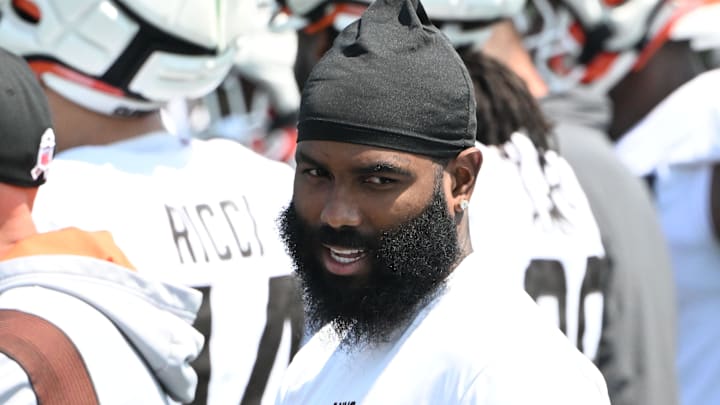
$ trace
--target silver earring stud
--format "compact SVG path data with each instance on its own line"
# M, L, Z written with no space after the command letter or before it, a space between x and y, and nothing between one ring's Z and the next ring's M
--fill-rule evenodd
M467 209L469 205L469 201L467 200L462 200L460 203L460 207L463 211L467 210Z

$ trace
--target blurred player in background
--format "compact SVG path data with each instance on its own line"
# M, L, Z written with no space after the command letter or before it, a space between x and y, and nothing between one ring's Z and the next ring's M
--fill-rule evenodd
M203 141L170 135L163 127L160 110L169 100L201 97L213 90L225 78L241 48L235 35L243 23L239 16L252 20L247 3L234 1L91 1L69 2L62 0L12 1L0 1L0 44L25 58L36 73L49 98L60 152L53 168L53 180L38 194L35 216L40 231L74 226L87 230L108 230L140 271L196 287L205 293L196 326L206 337L207 344L194 364L199 376L195 404L272 403L278 378L298 347L302 332L301 309L290 272L292 268L276 232L275 219L290 197L293 173L285 164L273 162L230 140Z
M480 49L501 61L522 77L552 123L560 152L570 163L589 201L600 230L610 266L604 291L604 312L602 322L602 334L595 359L607 381L612 401L617 404L676 403L673 360L671 354L674 343L674 297L666 248L647 193L640 182L629 173L615 156L605 138L609 107L603 96L572 88L550 94L548 86L536 68L510 18L517 18L520 13L507 7L514 2L505 2L505 9L482 2L466 3L467 10L458 10L441 1L436 20L448 34L457 36L456 44L471 54L473 48ZM592 321L592 316L586 309L580 313L580 320ZM568 280L572 280L571 272L567 272ZM432 3L428 7L433 15Z
M297 34L291 30L276 32L271 30L268 23L274 10L275 1L244 1L242 12L236 20L242 22L234 31L238 37L238 51L234 57L233 67L223 82L212 92L200 98L191 100L175 100L166 111L170 112L169 117L176 127L174 132L205 139L218 138L232 139L271 159L292 164L295 148L297 111L299 107L299 92L293 73L293 64L296 58L297 46Z
M607 381L612 401L617 404L676 403L675 372L671 355L674 345L674 297L668 253L648 194L641 183L633 177L615 156L605 137L609 107L604 97L582 89L568 88L551 93L535 66L512 22L505 20L492 24L484 42L472 44L509 66L522 77L554 126L560 152L570 163L587 196L600 229L610 266L605 292L603 330L595 359ZM479 8L475 18L469 12L464 14L465 23L472 27L493 20ZM505 17L518 17L517 12ZM589 320L587 310L582 316Z
M72 403L71 397L84 403L121 403L166 404L192 401L197 379L189 363L201 352L203 338L191 325L200 306L202 294L189 288L158 281L138 273L107 232L85 232L74 227L50 232L38 232L31 215L38 190L46 181L54 154L55 140L48 103L44 93L26 62L17 56L0 49L0 325L0 403L10 405L28 405L57 402Z
M686 405L720 403L720 386L716 383L720 370L720 327L715 320L720 301L720 247L718 240L720 219L720 103L716 95L720 89L720 73L715 71L704 73L720 45L720 3L712 0L659 1L655 0L639 1L635 0L613 5L598 2L561 1L537 15L545 16L535 44L548 77L560 82L575 82L599 93L607 93L614 102L613 117L609 132L620 157L637 176L646 179L654 195L659 219L670 248L678 298L678 343L677 362L682 403Z

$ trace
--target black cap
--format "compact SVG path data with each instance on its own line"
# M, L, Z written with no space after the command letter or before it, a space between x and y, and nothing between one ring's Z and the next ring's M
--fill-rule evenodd
M55 139L51 123L51 116L46 96L34 74L23 59L0 48L0 182L23 187L36 187L44 183L48 165L53 158Z
M472 82L462 61L445 36L431 24L419 0L375 0L365 12L362 17L340 33L332 47L314 67L303 88L298 127L298 142L306 140L326 140L354 143L393 149L435 157L450 157L475 144L476 127L475 102Z

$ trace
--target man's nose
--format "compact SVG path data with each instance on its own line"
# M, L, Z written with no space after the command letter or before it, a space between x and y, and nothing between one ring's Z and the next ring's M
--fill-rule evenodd
M361 223L361 217L359 208L356 199L346 190L336 188L327 198L320 217L322 223L337 229L344 227L358 227Z

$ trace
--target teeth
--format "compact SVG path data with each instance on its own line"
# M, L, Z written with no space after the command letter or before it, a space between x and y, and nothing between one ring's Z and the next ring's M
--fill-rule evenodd
M364 250L358 249L351 249L343 250L339 249L329 248L332 252L336 254L347 255L362 253L364 252Z
M362 257L349 258L338 256L336 256L332 251L331 253L331 257L336 261L343 264L347 264L352 263L360 259Z
M355 262L361 259L365 256L365 250L359 249L336 249L328 247L330 254L331 258L336 261L343 264L347 264Z

